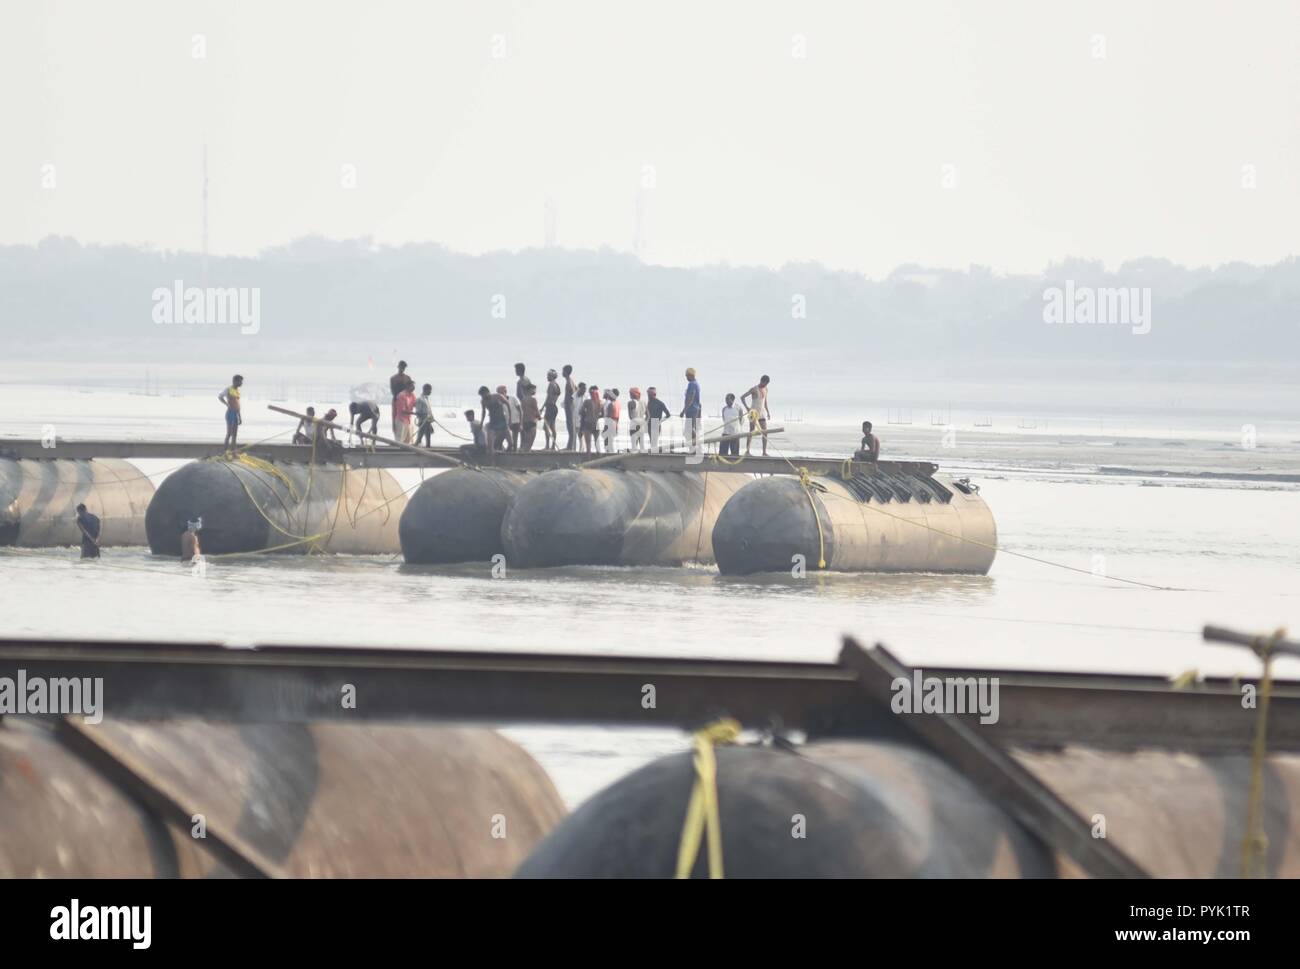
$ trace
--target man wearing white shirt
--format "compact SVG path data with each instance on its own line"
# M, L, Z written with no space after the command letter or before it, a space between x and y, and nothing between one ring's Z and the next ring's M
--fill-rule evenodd
M725 400L725 405L720 413L724 422L723 431L724 439L719 443L719 455L739 455L739 442L738 435L740 435L742 410L736 403L736 399L734 393L727 393Z

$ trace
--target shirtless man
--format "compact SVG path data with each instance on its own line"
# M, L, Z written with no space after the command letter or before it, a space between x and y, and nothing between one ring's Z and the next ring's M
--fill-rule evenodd
M569 363L562 367L562 375L564 379L564 385L563 408L566 419L567 440L565 450L572 451L576 450L579 425L578 416L578 408L584 388L577 386L572 377L573 368Z
M854 455L854 461L878 462L880 453L880 442L878 437L872 433L872 422L864 421L862 425L863 435L860 448Z
M749 436L746 443L746 455L750 454L753 434L758 427L762 427L762 454L767 457L768 436L766 432L770 415L768 404L768 386L770 382L770 376L762 375L758 383L741 395L741 403L749 412Z
M556 426L556 420L558 413L558 402L561 392L557 377L557 372L551 368L547 373L548 380L545 404L542 411L545 440L545 450L556 450L558 436Z
M326 461L341 462L343 457L342 450L342 444L338 441L332 424L338 415L336 409L330 408L325 414L322 421L318 421L315 426L314 443L318 457Z
M181 534L181 564L191 564L197 557L201 556L201 546L198 532L202 525L202 518L194 521L187 521L187 530Z

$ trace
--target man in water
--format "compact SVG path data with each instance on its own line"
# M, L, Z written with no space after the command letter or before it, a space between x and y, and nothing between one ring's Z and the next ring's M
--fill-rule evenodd
M432 447L431 437L434 429L431 405L429 399L432 389L431 384L425 383L422 388L422 393L416 402L415 409L415 417L418 430L416 442L418 446Z
M685 372L687 383L684 398L684 405L680 415L685 420L684 437L687 447L693 452L699 448L699 430L702 413L701 387L696 380L696 370L692 367L688 367Z
M567 440L565 450L573 451L577 448L578 419L577 408L578 388L572 377L573 365L565 364L562 369L562 375L564 379L564 385L563 408L566 420Z
M542 411L545 440L545 450L555 451L557 447L557 437L556 420L559 410L558 403L561 392L557 377L557 373L553 368L547 371L548 384L545 403Z
M354 427L358 434L362 433L364 423L369 422L371 426L369 432L372 436L377 434L377 426L380 415L380 407L376 403L368 401L354 402L349 405L350 419L350 427Z
M404 359L398 362L398 370L390 378L390 388L392 399L392 438L398 440L402 440L399 428L397 412L397 400L400 394L405 390L407 385L412 380L405 374L408 364Z
M649 423L649 447L651 452L659 452L659 439L663 421L671 417L668 407L657 395L657 389L650 386L647 390L648 399L646 416Z
M232 379L231 385L217 395L217 399L225 405L226 434L223 446L227 451L232 451L237 445L238 425L242 423L241 408L241 389L244 378L240 374L235 374Z
M202 518L187 522L187 528L181 537L181 564L191 564L196 558L201 556L201 547L198 533L202 526Z
M768 404L768 386L770 382L770 376L762 375L758 383L743 394L740 403L749 410L749 437L746 444L746 455L750 454L753 434L757 427L762 426L762 454L767 457L768 436L766 432L770 415Z
M853 460L858 461L875 462L879 461L880 445L879 438L872 433L872 423L865 420L862 424L863 435L860 448L854 455Z
M101 531L101 523L99 518L88 511L86 505L83 503L76 506L76 520L81 536L80 550L82 559L101 557L99 542Z

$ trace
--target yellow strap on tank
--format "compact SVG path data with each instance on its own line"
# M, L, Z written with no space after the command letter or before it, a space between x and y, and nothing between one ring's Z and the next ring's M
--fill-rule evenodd
M819 561L818 566L821 570L826 568L824 535L813 493L814 488L824 493L827 489L821 484L812 480L812 475L808 468L802 466L797 469L799 476L799 482L808 498L817 528L819 539Z
M1263 671L1260 683L1260 704L1250 768L1251 772L1246 825L1242 848L1241 877L1253 877L1257 862L1265 863L1261 873L1266 874L1267 835L1262 826L1263 769L1267 751L1266 742L1267 721L1272 687L1272 667L1275 647L1286 635L1285 628L1280 628L1268 637L1258 637L1252 644L1252 648L1263 662Z
M734 743L739 736L741 728L739 722L730 718L723 718L707 725L694 734L695 750L694 764L696 777L687 809L678 853L676 879L690 878L706 829L708 837L708 872L711 879L723 879L723 859L717 789L717 771L714 745Z
M270 461L241 452L235 455L231 460L271 475L279 479L287 488L292 498L296 501L300 500L295 487L290 478Z
M319 539L326 538L331 534L329 530L312 535L304 536L294 534L280 525L268 516L242 478L228 465L232 462L222 462L236 479L245 493L253 507L264 520L276 531L293 540L286 545L260 550L254 553L224 553L228 554L259 554L306 543L314 549ZM283 479L286 477L278 469L274 469L277 477ZM285 511L291 522L292 514L286 506ZM256 461L261 459L250 459Z

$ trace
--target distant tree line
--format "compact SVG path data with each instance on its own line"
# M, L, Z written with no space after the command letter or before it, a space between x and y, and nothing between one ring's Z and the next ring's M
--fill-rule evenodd
M206 276L207 286L258 288L263 335L290 339L325 336L400 340L415 333L432 340L539 333L563 342L600 340L635 346L686 340L701 348L734 346L738 340L861 356L874 361L1071 360L1275 362L1300 360L1300 260L1292 258L1267 267L1236 263L1213 268L1186 268L1158 258L1137 259L1109 272L1098 262L1070 258L1038 275L1004 275L976 265L959 272L904 264L882 280L802 262L775 269L720 265L686 268L649 265L624 252L540 249L466 256L431 243L382 248L365 239L335 241L310 236L251 258L210 258ZM182 279L186 287L204 285L199 255L118 245L83 245L72 239L51 236L35 246L0 246L0 329L25 341L202 339L217 336L210 328L156 327L151 318L153 293ZM1082 289L1150 288L1151 331L1140 336L1124 325L1060 325L1045 321L1046 293L1069 282L1072 293Z

